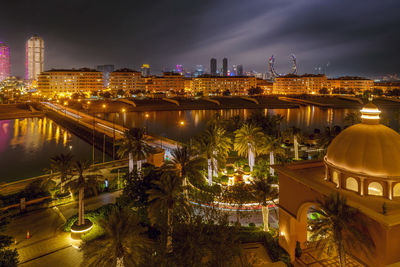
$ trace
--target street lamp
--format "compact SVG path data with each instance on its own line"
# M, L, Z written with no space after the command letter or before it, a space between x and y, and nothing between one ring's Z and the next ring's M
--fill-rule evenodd
M105 141L106 137L105 136L105 132L103 132L103 164L105 161ZM105 115L106 105L104 104L101 106L103 107L104 115L103 119L105 120Z
M121 108L123 109L121 110L123 114L123 126L125 129L125 124L126 114L125 116L126 109L125 108Z
M147 113L145 113L145 121L146 133L148 136L148 122L149 114Z
M183 143L182 139L182 129L185 125L185 121L184 120L180 120L179 122L179 126L180 130L179 129L180 135L180 139L179 137L181 143L182 141Z

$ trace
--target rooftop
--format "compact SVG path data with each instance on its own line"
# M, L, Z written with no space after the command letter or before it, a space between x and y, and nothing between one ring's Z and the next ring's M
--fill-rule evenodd
M325 167L322 161L304 161L300 162L282 166L276 166L275 169L279 172L304 185L311 189L321 193L327 196L333 192L338 191L347 198L347 202L349 205L358 209L365 214L377 221L382 223L383 225L392 226L400 224L400 199L396 198L390 200L377 196L361 196L354 192L348 190L336 188L333 183L329 183L324 180L325 174ZM385 202L387 206L387 215L382 215L382 206Z

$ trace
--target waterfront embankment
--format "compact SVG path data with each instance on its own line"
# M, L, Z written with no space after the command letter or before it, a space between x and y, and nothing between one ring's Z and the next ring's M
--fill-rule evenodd
M40 117L45 116L42 112L35 110L31 105L27 104L0 104L0 120L4 120L17 119L23 118Z

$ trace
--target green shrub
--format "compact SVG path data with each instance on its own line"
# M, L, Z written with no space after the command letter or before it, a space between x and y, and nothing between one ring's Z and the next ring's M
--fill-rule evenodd
M228 174L234 174L234 168L232 166L228 166L226 169Z
M246 165L244 165L243 170L245 172L250 172L250 166Z
M115 206L116 205L111 203L100 207L98 209L85 211L84 219L89 219L89 220L94 223L95 222L102 218L104 218L109 215L111 211ZM71 230L72 225L78 220L78 215L76 214L67 219L66 223L64 224L63 229L66 232L70 232Z
M223 175L220 179L221 183L226 184L228 183L229 179L230 178L226 175Z
M249 222L249 227L254 228L256 226L252 221L250 224Z

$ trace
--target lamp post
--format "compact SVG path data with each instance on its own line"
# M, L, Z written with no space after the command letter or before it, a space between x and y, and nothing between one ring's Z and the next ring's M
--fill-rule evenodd
M185 125L185 121L184 120L180 120L179 122L180 134L179 140L180 139L179 141L183 143L182 138L182 129Z
M115 160L115 119L116 113L114 113L113 120L113 160Z
M103 132L103 164L105 161L105 138L106 140L105 136L105 132ZM103 107L104 115L103 119L105 120L105 113L106 105L104 104L101 106Z
M148 122L149 114L147 113L145 113L145 121L146 133L148 136Z
M94 165L95 161L95 136L94 138L95 132L95 122L94 113L90 113L89 111L90 107L89 109L91 102L89 101L87 101L88 107L88 113L91 114L92 114L93 121L92 134L92 165Z
M122 111L123 115L123 126L125 129L125 121L126 117L125 113L126 111L124 107L121 111Z

